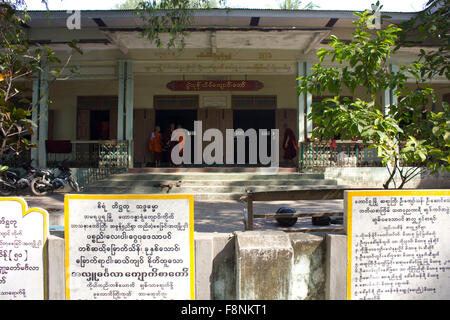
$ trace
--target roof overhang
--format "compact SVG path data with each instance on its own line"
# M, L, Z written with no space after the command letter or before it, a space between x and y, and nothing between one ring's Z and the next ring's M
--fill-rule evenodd
M212 49L213 51L217 49L273 49L294 50L306 53L323 39L329 35L329 30L229 30L192 31L187 33L185 40L185 49ZM157 49L156 45L145 38L138 32L134 31L105 31L110 41L125 50L134 49ZM169 40L169 35L165 34L161 36L163 43Z
M353 11L311 10L284 10L262 9L200 9L191 11L193 19L192 26L197 27L219 26L226 27L255 27L255 21L257 21L257 27L285 27L308 28L324 28L330 25L330 19L332 19L332 27L344 28L348 28L352 27L351 22L357 19ZM96 27L101 28L136 28L145 26L144 21L136 14L135 10L80 10L81 28L88 28ZM71 11L28 11L32 21L28 24L30 28L48 28L50 24L52 28L66 28L66 20L74 13ZM414 13L384 12L382 13L391 17L385 20L386 25L390 23L396 23L408 20L416 14Z

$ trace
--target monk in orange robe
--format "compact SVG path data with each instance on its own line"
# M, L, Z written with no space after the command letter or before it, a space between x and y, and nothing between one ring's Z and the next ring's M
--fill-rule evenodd
M149 142L149 150L153 152L154 154L155 163L155 167L159 167L162 159L162 150L163 146L161 137L160 128L159 126L156 126L154 132L153 132Z

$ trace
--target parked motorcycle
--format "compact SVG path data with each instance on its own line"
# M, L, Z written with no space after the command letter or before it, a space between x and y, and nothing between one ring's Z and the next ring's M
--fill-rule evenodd
M36 169L32 165L32 159L23 163L20 168L9 168L4 171L0 173L0 194L4 196L8 196L12 194L12 193L16 193L22 190L29 188L31 184L31 182L35 177Z
M80 188L74 177L72 175L72 171L66 164L67 159L63 161L58 163L57 168L60 172L57 176L55 171L50 169L41 169L35 172L35 176L30 185L32 193L37 196L44 196L56 190L62 189L68 184L74 191L79 192Z

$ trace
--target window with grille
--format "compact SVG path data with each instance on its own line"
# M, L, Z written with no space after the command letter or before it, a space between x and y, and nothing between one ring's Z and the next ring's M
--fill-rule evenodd
M154 108L157 109L194 109L198 108L199 103L199 99L198 95L165 95L163 96L154 96Z
M232 108L235 109L276 109L277 103L277 96L258 96L240 95L232 96Z

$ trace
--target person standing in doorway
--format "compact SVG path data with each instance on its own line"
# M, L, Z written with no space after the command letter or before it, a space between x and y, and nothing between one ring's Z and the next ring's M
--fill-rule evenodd
M297 143L294 132L286 125L288 124L284 124L285 131L284 136L283 144L284 154L284 159L289 161L293 167L296 167L296 161L295 161L297 154Z
M177 143L175 142L177 141L171 141L172 134L175 129L175 125L174 123L170 123L170 125L169 129L164 131L163 138L163 142L164 146L163 149L164 161L168 162L170 166L174 165L171 158L171 154L172 150Z
M179 155L182 159L183 156L183 150L185 143L184 138L183 140L183 135L180 135L179 138L178 143L180 144L180 148ZM179 124L177 127L177 129L182 129L182 126ZM180 164L179 166L181 166Z
M161 162L162 156L162 141L160 131L160 127L156 125L154 132L153 132L149 142L149 149L154 155L155 163L155 167L159 167Z

